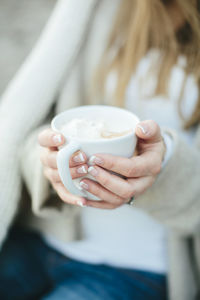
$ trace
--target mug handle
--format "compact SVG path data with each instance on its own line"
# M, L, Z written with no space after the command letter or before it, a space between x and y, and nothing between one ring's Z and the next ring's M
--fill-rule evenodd
M75 152L79 150L80 150L80 146L77 142L73 141L71 142L59 150L57 156L57 162L58 172L62 181L62 182L68 191L73 194L76 195L84 197L86 196L86 192L85 194L84 191L79 190L75 185L72 179L70 172L69 163L71 155Z

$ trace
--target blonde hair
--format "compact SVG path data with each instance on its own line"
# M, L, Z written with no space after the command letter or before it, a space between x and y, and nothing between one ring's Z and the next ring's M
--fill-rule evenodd
M200 92L200 21L197 6L197 0L122 0L114 24L107 47L98 68L96 79L99 88L103 92L107 75L113 70L118 70L118 75L117 84L114 96L115 104L119 106L124 106L125 91L132 75L136 68L139 62L147 53L151 48L159 49L161 53L161 59L154 68L158 73L158 81L155 94L167 94L168 81L172 67L175 65L180 54L185 56L187 61L185 68L185 75L194 74ZM170 14L167 8L167 3L176 2L185 20L185 25L177 32L175 32ZM185 121L185 129L197 124L200 120L200 95L195 109L190 119ZM118 50L111 60L110 58L114 48L116 52L116 44ZM182 92L180 96L181 101L184 88L183 82Z

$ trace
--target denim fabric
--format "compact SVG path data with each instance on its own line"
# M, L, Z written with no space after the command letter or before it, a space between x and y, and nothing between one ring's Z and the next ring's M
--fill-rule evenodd
M0 300L27 300L35 299L50 300L60 300L64 299L71 300L129 300L163 300L167 299L166 292L166 276L148 272L111 267L106 265L96 265L84 263L69 259L46 245L40 236L36 233L25 231L18 228L11 232L0 254Z

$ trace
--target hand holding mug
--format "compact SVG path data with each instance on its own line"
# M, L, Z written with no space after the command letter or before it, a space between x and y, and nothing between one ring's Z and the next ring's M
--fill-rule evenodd
M64 136L55 132L51 128L43 130L39 135L38 140L41 147L41 156L40 158L44 168L44 176L48 179L59 196L63 201L69 204L77 205L81 206L85 205L86 201L83 197L76 196L68 192L64 186L60 178L57 167L57 160L56 162L58 151L58 147L62 146L65 142ZM79 151L72 155L69 162L70 170L71 175L73 179L81 177L87 173L88 167L86 163L87 159L86 155L83 152Z
M95 178L95 181L85 179L81 181L81 186L91 193L102 199L102 201L92 201L88 200L86 203L87 206L104 209L114 209L128 202L132 196L136 197L146 191L154 182L161 169L161 167L165 152L165 145L158 125L153 121L145 121L138 124L136 128L136 134L138 138L137 151L137 155L130 158L126 158L104 154L96 154L91 159L93 167L89 169L89 173ZM120 177L115 175L107 171L112 171L122 176Z
M49 129L42 132L39 137L39 142L43 149L41 155L41 160L44 166L44 173L62 200L70 204L91 206L96 208L109 209L116 208L128 202L133 195L135 197L141 194L149 187L153 184L160 170L165 151L165 145L161 135L159 126L153 121L145 121L140 123L136 116L124 110L111 107L96 106L88 107L87 106L69 110L55 117L52 123L53 130ZM97 118L99 113L105 117L107 113L107 121L110 122L112 112L115 117L117 122L119 120L134 127L134 131L118 138L114 138L110 140L101 139L99 140L81 139L77 137L72 138L66 134L62 135L62 127L65 123L78 116L87 115L88 118ZM138 139L136 151L137 155L133 156L136 144L136 135ZM86 176L88 172L90 177Z

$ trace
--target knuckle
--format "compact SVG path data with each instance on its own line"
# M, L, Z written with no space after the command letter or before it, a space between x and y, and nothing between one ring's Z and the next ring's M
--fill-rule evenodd
M116 195L115 197L114 195L114 199L113 199L115 204L117 207L121 206L122 202L123 204L123 199Z
M162 164L163 163L159 162L155 164L153 170L153 174L156 175L157 175L161 172Z
M110 159L107 164L108 164L108 168L111 170L115 167L115 163L114 160Z
M110 182L110 179L108 177L104 176L102 176L101 180L100 180L102 185L104 186L108 186Z
M52 181L57 182L61 181L60 180L59 175L57 171L52 170L51 173L51 175Z
M132 175L136 172L134 172L134 169L131 165L131 167L127 169L126 176L130 178L134 176Z
M117 204L117 207L119 207L123 205L124 203L124 199L120 198Z
M55 154L56 153L52 153L48 155L48 160L49 166L53 168L57 167L57 163L56 159L57 153Z
M92 194L97 195L97 193L99 197L102 198L102 194L100 189L97 185L96 187L96 184L91 184L89 185L90 189L90 192L91 190Z
M122 198L127 199L131 197L132 197L133 193L132 189L128 188L127 189L127 190L122 193Z

